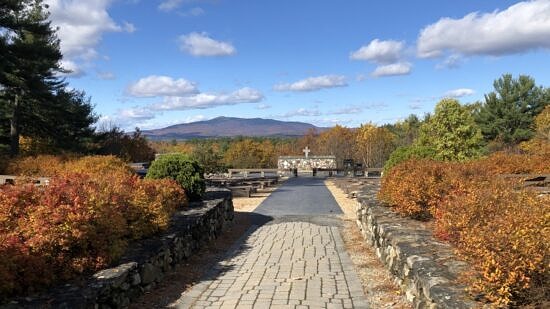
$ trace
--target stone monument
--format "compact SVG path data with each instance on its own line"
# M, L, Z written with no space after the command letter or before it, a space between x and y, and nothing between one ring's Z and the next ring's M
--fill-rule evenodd
M278 159L278 170L297 170L300 172L311 172L315 169L316 170L331 170L337 168L336 160L336 156L330 155L310 156L311 151L307 145L302 151L304 152L304 156L280 156Z

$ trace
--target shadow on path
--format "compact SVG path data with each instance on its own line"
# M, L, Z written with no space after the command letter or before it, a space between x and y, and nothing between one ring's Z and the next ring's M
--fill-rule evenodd
M260 214L273 217L299 215L313 216L320 215L333 215L342 214L341 210L331 193L326 187L324 183L325 178L305 177L289 178L283 185L276 190L258 206L254 212Z

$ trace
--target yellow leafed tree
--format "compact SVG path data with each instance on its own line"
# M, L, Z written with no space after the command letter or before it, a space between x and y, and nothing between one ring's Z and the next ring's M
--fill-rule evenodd
M376 126L371 123L361 125L357 132L355 142L356 155L361 161L365 167L382 167L385 162L395 147L395 135L386 128Z

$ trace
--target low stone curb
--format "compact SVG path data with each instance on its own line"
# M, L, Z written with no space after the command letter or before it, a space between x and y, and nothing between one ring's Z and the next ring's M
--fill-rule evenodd
M458 260L449 244L438 241L432 236L432 232L421 222L400 216L376 200L377 184L368 184L361 190L357 191L357 223L367 243L374 248L377 255L404 291L408 300L417 308L472 308L483 307L483 304L473 301L465 291L465 287L456 281L462 271L466 270L469 266L465 262Z
M170 271L181 262L189 257L205 244L218 237L224 227L232 220L234 215L233 211L232 196L230 190L217 188L207 190L203 201L194 205L190 209L178 212L172 219L170 229L158 236L139 241L132 244L126 254L122 257L118 266L100 271L95 274L83 284L78 286L69 284L56 288L36 298L22 298L0 307L1 308L122 308L126 307L141 294L154 288L156 284L162 280L165 273Z

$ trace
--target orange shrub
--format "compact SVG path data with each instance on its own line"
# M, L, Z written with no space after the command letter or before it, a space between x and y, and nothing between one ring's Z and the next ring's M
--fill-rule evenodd
M131 174L132 170L124 161L114 156L90 156L80 157L43 155L35 156L23 157L10 160L6 169L6 173L12 175L29 176L36 177L40 176L49 177L69 173L81 173L95 175L102 175L116 173Z
M126 219L128 220L130 233L131 238L136 239L152 234L160 230L164 230L168 227L172 214L179 208L187 204L188 200L182 189L175 181L167 179L156 180L142 179L134 178L133 193L129 196L132 207L128 212Z
M126 162L115 156L109 155L105 156L88 156L82 157L76 160L70 160L65 163L62 172L67 173L82 173L94 175L101 177L111 174L133 174L133 171Z
M527 302L535 303L544 301L544 291L550 278L549 268L550 250L548 240L550 240L550 197L538 197L535 192L523 190L517 191L510 182L498 178L477 183L472 181L461 189L455 191L441 204L439 215L436 221L436 228L439 235L447 235L449 240L456 246L458 253L472 264L477 271L471 283L472 291L486 295L487 299L500 306L504 306Z
M31 291L54 282L67 279L103 268L122 254L129 240L147 236L167 227L171 216L177 208L185 206L187 202L184 192L179 185L170 180L153 181L140 179L136 176L128 173L110 173L97 177L91 175L78 173L65 173L64 175L53 177L48 186L42 187L21 183L14 186L8 185L0 186L0 297Z
M472 163L477 165L480 170L485 171L493 175L504 174L519 174L542 173L550 173L550 163L547 155L539 154L508 154L504 152L498 152Z
M41 177L39 176L50 177L59 174L63 169L64 163L67 159L67 157L50 155L41 155L37 156L22 157L10 160L6 168L5 174L22 176Z
M434 216L438 205L450 188L449 183L445 181L446 174L448 169L448 163L424 159L412 159L399 164L391 169L383 178L381 184L381 188L378 196L398 213L418 219L428 219Z
M458 253L473 265L475 272L469 278L472 291L485 295L488 300L499 306L550 301L546 285L550 277L549 269L550 265L550 198L537 196L535 192L522 189L522 185L515 180L500 178L497 174L528 173L550 173L547 158L535 155L510 155L502 153L496 153L486 158L465 163L445 163L426 160L410 160L396 166L387 173L382 180L379 198L400 214L420 219L435 218L435 235L454 244Z

